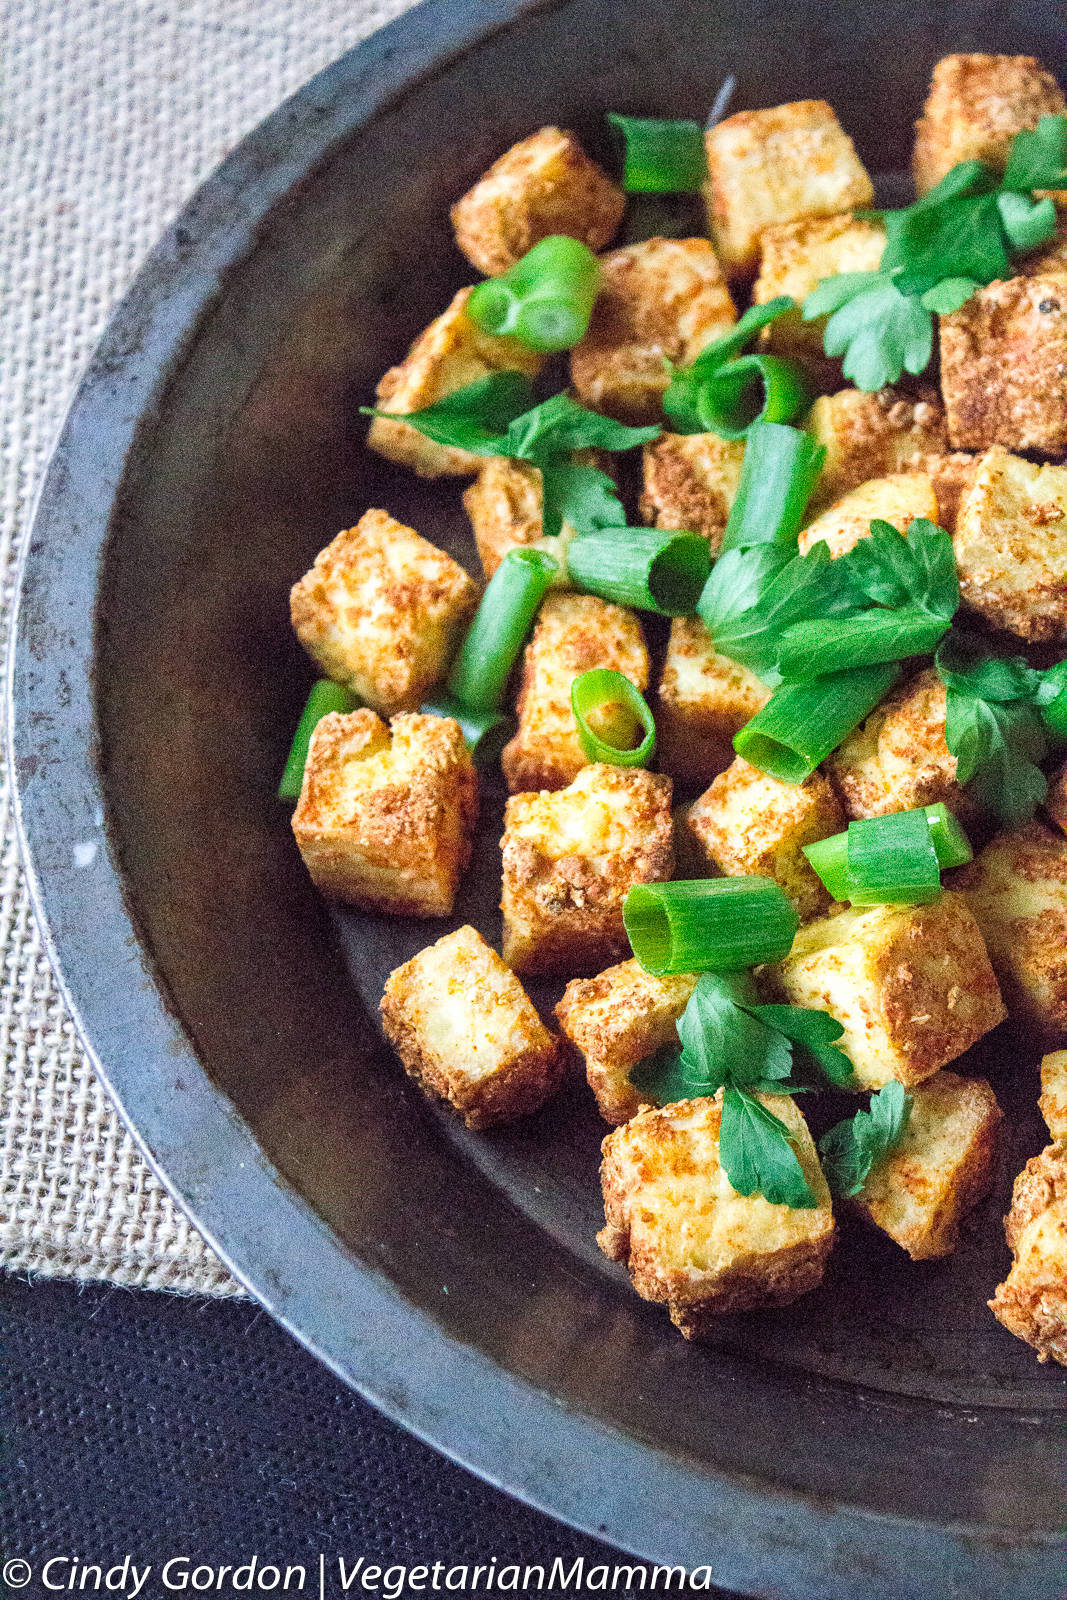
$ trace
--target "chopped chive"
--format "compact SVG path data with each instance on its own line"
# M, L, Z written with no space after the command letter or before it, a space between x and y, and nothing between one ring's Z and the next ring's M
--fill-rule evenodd
M733 741L736 753L761 770L790 784L801 784L879 702L899 676L899 663L887 663L827 675L802 684L785 684L777 689L763 708L738 732Z
M511 335L531 349L547 353L568 349L584 337L600 283L601 269L593 252L582 241L561 235L552 235L535 244L508 272L475 286L468 299L467 312L484 333L499 336Z
M696 388L696 411L705 429L729 440L744 438L756 422L788 424L811 404L812 394L804 374L796 364L775 356L752 354L727 363Z
M849 899L848 860L848 829L839 833L802 846L802 850L809 863L833 899L838 902L847 903Z
M655 724L652 712L640 691L622 674L608 668L594 668L579 675L572 681L571 702L583 750L589 761L621 766L646 767L651 760L655 749Z
M459 725L472 758L479 767L492 766L499 757L511 729L511 719L498 711L472 710L446 694L425 703L420 708L424 714L455 719Z
M695 121L639 118L608 112L607 121L624 140L623 187L627 193L675 193L699 191L707 179L707 163L703 131Z
M972 860L973 852L969 839L956 816L941 802L923 808L927 817L940 869L946 869L962 865Z
M792 297L780 296L766 303L749 307L730 331L707 344L690 367L674 369L672 379L663 397L663 408L675 431L685 433L707 431L707 425L702 419L699 402L701 389L719 370L739 357L761 330L794 306Z
M850 822L847 837L848 900L854 905L927 903L937 899L941 893L940 868L928 820L923 810L912 810Z
M511 549L504 557L484 591L479 607L452 667L447 684L448 695L471 711L497 711L503 698L508 676L559 564L545 552L529 548Z
M710 971L734 971L784 959L790 951L799 923L798 914L780 886L769 878L753 876L636 885L629 890L624 906L624 925L636 958L653 975Z
M697 534L650 529L604 528L582 533L570 541L567 551L568 573L577 587L616 603L673 617L693 614L711 570L708 540Z
M799 533L806 507L826 454L808 435L781 423L756 421L748 431L737 494L730 511L720 552L763 543L791 544Z
M311 689L298 723L277 792L279 800L292 802L299 799L311 737L317 724L329 713L347 713L357 708L360 702L351 692L338 683L324 679L316 682Z

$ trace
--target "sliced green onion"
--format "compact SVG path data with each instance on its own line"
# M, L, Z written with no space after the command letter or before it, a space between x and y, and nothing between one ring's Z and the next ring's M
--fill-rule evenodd
M751 876L636 885L629 890L623 912L625 928L636 958L653 975L707 971L733 971L783 959L789 954L799 923L798 915L782 888L770 878Z
M697 534L650 529L606 528L581 533L571 540L566 551L570 578L577 587L616 603L673 617L693 614L710 572L710 551L707 539Z
M826 451L808 435L781 423L756 421L748 431L737 494L731 508L720 552L762 543L793 544L801 528L807 503L819 474Z
M780 296L766 303L749 307L730 331L707 344L690 367L674 369L672 379L663 397L663 408L675 431L683 433L708 431L700 413L699 398L702 385L721 368L738 357L761 330L794 306L792 297Z
M734 738L735 752L753 765L786 783L802 783L883 698L900 674L899 663L889 663L826 675L803 684L784 684Z
M788 423L810 405L812 397L810 387L802 371L796 364L776 356L752 354L727 363L697 387L696 410L705 429L729 440L744 438L755 422Z
M284 801L299 800L311 737L319 721L328 713L347 713L357 708L360 702L348 689L330 680L319 680L312 687L299 720L277 792L278 798Z
M969 840L957 817L941 802L924 807L940 869L948 869L965 864L973 859L973 851Z
M853 821L848 828L848 899L854 905L929 903L941 894L940 868L928 820L922 810L912 810Z
M491 767L498 759L511 730L512 719L497 711L471 710L446 694L425 703L420 708L423 714L455 719L459 725L472 758L478 766Z
M447 684L448 695L472 711L497 711L503 698L508 677L540 605L559 566L546 552L530 548L510 549L490 579L470 627L452 667Z
M833 899L846 904L849 899L848 860L848 829L837 834L802 846L802 852Z
M512 336L533 350L549 353L570 348L584 336L600 284L601 268L594 254L583 242L560 234L541 239L506 273L475 286L466 304L469 315L484 332L497 336Z
M607 120L624 141L623 187L627 193L678 193L700 190L707 178L707 163L703 131L695 121L636 118L608 112Z
M656 734L653 714L642 694L623 674L607 668L594 668L579 675L572 681L571 702L583 750L589 761L621 766L646 767L654 755Z

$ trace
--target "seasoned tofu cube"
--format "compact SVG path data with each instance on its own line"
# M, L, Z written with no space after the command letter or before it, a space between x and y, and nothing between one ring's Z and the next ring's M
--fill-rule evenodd
M804 555L821 539L835 558L851 550L860 539L869 536L871 520L878 519L888 522L903 534L914 518L925 518L937 524L938 508L931 478L922 472L897 474L873 480L849 491L812 521L799 535L798 547Z
M955 532L960 504L964 495L972 483L978 457L965 451L921 456L916 463L916 468L930 477L938 507L938 524L951 534Z
M1006 630L1030 642L1067 643L1067 465L1038 465L996 446L983 453L976 463L972 483L960 501L954 543L963 604L993 627Z
M421 410L457 390L500 370L517 370L533 378L545 360L514 339L485 334L469 316L466 309L470 288L459 290L444 313L436 319L416 338L403 362L387 371L378 384L376 404L383 411L405 414ZM473 474L480 469L485 458L464 450L438 444L403 422L375 417L367 435L367 445L386 458L410 467L421 477Z
M1022 130L1035 128L1043 115L1062 113L1067 108L1056 80L1035 57L979 54L956 54L943 57L935 66L922 117L917 123L913 162L915 184L920 196L932 189L956 163L977 158L1003 170L1015 135Z
M612 240L625 212L626 198L617 184L586 154L575 134L549 125L512 146L452 208L451 217L459 249L479 271L491 277L503 273L546 236L561 235L577 238L595 251L603 250Z
M941 384L952 448L979 451L997 444L1055 455L1067 453L1067 277L1033 276L997 281L977 291L959 310L940 318Z
M689 812L688 828L712 874L767 876L779 883L804 921L830 906L832 899L804 855L801 847L844 830L847 824L842 808L828 780L817 771L800 784L789 784L768 775L738 756L729 768L718 776Z
M1002 1021L1006 1013L978 924L960 895L947 892L932 904L848 908L800 927L790 957L763 975L768 989L786 1002L828 1011L845 1029L838 1044L852 1062L859 1086L878 1089L894 1077L909 1087L930 1077Z
M906 471L929 471L925 458L941 455L947 448L947 434L941 400L930 392L917 400L889 387L873 394L849 388L817 398L812 407L807 424L808 433L827 451L813 499L814 508L821 510L849 491L869 481Z
M602 283L586 335L571 351L571 376L579 400L585 405L633 424L655 423L662 418L662 396L670 380L668 364L690 365L708 343L730 330L736 319L735 308L711 244L705 239L652 239L601 256Z
M1041 1092L1039 1108L1054 1140L1067 1140L1067 1050L1060 1050L1044 1056L1041 1063Z
M458 563L412 530L380 510L369 510L354 528L342 532L318 555L312 568L290 591L291 623L302 645L330 678L335 679L383 714L415 709L447 670L452 655L479 601L478 587Z
M463 492L463 503L472 526L484 574L488 581L510 549L539 544L542 539L543 490L540 469L526 462L503 457L491 457L486 459L475 481ZM612 458L605 452L597 450L574 451L574 460L611 474ZM558 535L550 536L544 547L565 565L565 546L574 531L569 524L563 524L563 544ZM553 581L560 587L569 586L564 577Z
M1063 833L1067 835L1067 762L1050 777L1044 808L1050 819Z
M584 1061L586 1075L602 1117L613 1126L627 1122L648 1100L630 1082L631 1069L678 1039L676 1026L696 986L696 975L652 976L633 959L612 967L592 978L571 980L554 1012L562 1031Z
M957 886L964 893L982 932L1011 1013L1025 1020L1042 1035L1061 1036L1067 1031L1067 840L1034 822L996 837L967 867L960 869Z
M762 1104L785 1124L802 1169L819 1203L807 1210L771 1203L761 1195L741 1196L730 1184L718 1160L722 1091L716 1097L687 1100L658 1109L646 1109L604 1138L601 1173L606 1225L597 1237L604 1254L627 1265L633 1286L641 1297L667 1306L673 1323L690 1339L711 1333L716 1316L791 1302L820 1283L835 1234L830 1196L803 1115L792 1097L759 1095Z
M1012 1334L1032 1345L1042 1363L1050 1357L1067 1367L1067 1144L1060 1142L1031 1158L1015 1182L1011 1209L1005 1220L1005 1234L1014 1257L1012 1268L989 1304L996 1317Z
M905 1131L896 1146L873 1165L862 1190L846 1203L894 1239L915 1261L944 1256L957 1248L960 1221L988 1191L992 1183L1001 1111L989 1083L941 1071L910 1090L912 1105Z
M648 655L639 621L633 612L590 595L552 592L543 602L531 640L526 648L518 704L518 730L501 755L503 768L510 792L563 789L587 764L571 705L571 687L576 676L598 666L621 672L643 692L647 686L649 669Z
M300 798L291 822L296 841L314 883L325 894L369 910L424 917L448 915L469 856L478 809L478 779L459 725L451 718L405 713L393 719L388 729L373 711L362 708L347 714L328 713L317 725L311 739Z
M956 778L957 764L945 741L946 689L937 672L931 667L893 690L827 760L826 768L841 797L850 820L914 809L941 802L967 823L977 814L974 804Z
M734 757L732 738L770 698L771 691L753 672L715 651L712 637L699 617L674 618L659 686L656 717L658 764L680 782L705 785L729 766Z
M478 1129L535 1112L562 1085L567 1064L559 1039L546 1029L517 977L474 928L466 925L441 939L389 974L380 1007L385 1032L407 1072L426 1093L446 1101L471 1128Z
M673 872L672 780L640 769L595 764L584 767L566 790L513 795L507 803L503 839L503 957L517 972L573 975L596 972L630 950L621 915L628 891L634 884L669 880Z
M885 244L885 230L880 222L858 219L847 213L834 216L807 217L797 221L772 224L760 236L760 270L751 294L754 304L763 304L785 294L796 302L796 309L787 312L761 333L761 346L773 354L800 361L818 381L831 385L840 382L841 363L825 356L822 344L827 317L804 321L801 312L804 300L824 278L846 273L878 270Z
M712 432L684 435L665 433L643 448L643 491L639 508L645 522L661 529L680 529L701 534L708 540L712 555L718 552L739 483L745 442L724 440Z
M719 122L705 134L709 174L706 192L709 232L728 274L744 276L757 270L761 235L768 226L839 214L872 205L873 191L870 179L830 105L821 100L806 100L757 111L741 111Z

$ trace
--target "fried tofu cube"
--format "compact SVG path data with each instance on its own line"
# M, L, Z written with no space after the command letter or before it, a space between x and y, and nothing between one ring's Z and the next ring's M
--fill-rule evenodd
M1044 808L1050 819L1063 833L1067 835L1067 762L1050 777Z
M711 1333L717 1316L791 1302L819 1284L835 1236L830 1195L803 1115L792 1097L758 1095L764 1107L784 1123L805 1175L818 1201L808 1210L770 1203L762 1195L742 1196L730 1185L718 1158L722 1091L718 1095L642 1111L604 1139L601 1173L606 1225L596 1238L604 1254L627 1265L634 1289L644 1299L666 1305L673 1322L689 1340Z
M844 1026L839 1046L851 1059L859 1086L878 1089L894 1077L909 1087L932 1076L1004 1019L1006 1013L979 927L962 896L947 891L932 904L848 908L800 927L789 958L763 973L767 989L789 1003L827 1011Z
M952 535L956 531L959 508L963 497L972 484L978 457L965 451L921 456L917 459L916 468L930 477L938 507L938 524Z
M915 399L889 387L873 394L850 388L816 398L806 428L826 454L813 499L813 506L821 510L849 491L872 480L907 471L927 471L926 458L940 455L947 450L947 432L940 398L931 393Z
M388 728L368 707L346 714L329 713L317 725L311 739L300 798L291 822L296 841L313 881L324 894L370 910L422 918L450 914L460 877L469 860L472 834L478 813L478 779L459 725L452 719L410 713L395 717Z
M757 270L761 235L768 226L836 215L872 205L873 189L868 175L830 105L821 100L806 100L757 111L741 111L717 123L705 135L709 174L706 192L709 232L728 274L746 276Z
M525 654L518 704L518 730L501 755L503 770L510 792L564 789L587 764L571 705L571 686L576 676L598 666L619 671L643 692L648 685L649 659L640 624L634 612L589 595L553 591L545 598Z
M1055 1037L1067 1033L1067 840L1033 822L1017 830L998 835L967 867L960 869L957 886L964 893L982 932L1012 1015L1026 1020L1040 1035Z
M633 884L669 880L673 870L672 780L640 769L594 764L585 767L564 791L516 794L507 801L503 839L503 957L516 972L572 975L595 972L628 953L629 945L623 923L623 904Z
M1043 115L1065 112L1064 98L1053 75L1034 57L980 54L952 54L936 63L922 117L917 121L912 173L920 196L934 187L956 163L977 158L1003 170L1015 135L1022 130L1035 128Z
M965 822L973 820L977 809L956 778L957 764L945 740L946 688L932 667L894 689L854 732L827 758L826 769L840 795L850 820L914 809L941 802Z
M383 714L415 709L444 675L457 644L479 601L478 587L460 565L413 530L379 510L369 510L354 528L342 532L318 555L312 568L290 591L291 623L302 645L325 673Z
M1005 1220L1005 1236L1014 1256L1013 1267L988 1304L997 1318L1012 1334L1030 1344L1037 1352L1039 1362L1046 1362L1049 1356L1067 1367L1067 1144L1060 1141L1030 1159L1015 1182L1011 1209Z
M405 414L421 410L460 388L502 370L517 370L532 378L538 374L544 359L513 338L492 336L483 332L466 312L470 288L458 291L447 309L416 338L403 361L386 372L378 384L376 404L382 411ZM467 451L436 443L407 424L386 418L373 418L367 437L367 445L384 457L412 468L421 477L468 475L478 472L485 458Z
M601 256L602 282L586 335L571 351L571 376L578 399L585 405L633 424L656 423L662 417L662 397L671 379L667 363L690 365L708 343L730 330L737 316L712 245L704 238L676 239L652 238Z
M843 555L870 534L872 520L879 519L888 522L904 535L913 519L925 518L937 524L938 507L931 478L924 473L900 473L873 480L849 491L812 521L799 535L798 548L804 555L820 540L825 542L833 558Z
M384 1030L408 1073L426 1093L446 1101L471 1129L479 1129L535 1112L561 1086L567 1070L560 1039L546 1029L517 977L472 926L463 926L425 949L389 975L380 1006Z
M676 1026L696 986L696 975L652 976L633 958L588 979L572 979L554 1012L562 1031L583 1060L587 1078L604 1120L618 1127L635 1115L647 1100L630 1081L630 1071L641 1062L677 1040Z
M699 617L674 618L659 685L656 716L658 764L678 781L705 786L734 760L733 737L770 698L771 690L751 671L716 651L710 634Z
M738 756L729 768L718 776L689 811L688 828L712 874L766 876L779 883L804 921L829 908L832 899L804 855L802 846L842 831L848 824L836 795L827 778L817 771L800 784L789 784L768 775Z
M885 245L885 230L880 222L854 218L849 212L834 216L807 217L797 221L772 224L760 236L760 270L752 291L753 304L763 304L785 294L795 300L796 308L785 313L761 333L760 343L768 352L801 362L815 378L831 385L840 382L841 363L825 356L822 344L827 317L804 321L801 312L804 301L822 279L844 273L878 270Z
M988 1191L992 1183L998 1131L1003 1115L989 1083L941 1071L910 1090L912 1105L906 1128L898 1144L873 1165L861 1191L846 1203L895 1240L915 1261L945 1256L957 1248L961 1220Z
M972 483L960 501L954 542L963 605L994 627L1007 630L1030 642L1067 643L1067 465L1037 465L998 446L985 451L976 462Z
M976 292L959 310L940 318L941 384L952 448L979 451L996 445L1057 455L1067 453L1067 277L1017 277L992 283Z
M490 167L477 183L452 207L451 216L458 247L480 272L495 277L516 264L533 246L548 236L561 235L578 239L594 251L603 250L612 240L625 213L626 199L620 187L588 156L574 133L548 125L514 145Z
M1041 1092L1039 1108L1054 1140L1067 1140L1067 1050L1060 1050L1044 1056L1041 1063Z
M738 487L744 453L744 441L727 441L712 432L682 435L667 432L643 448L643 491L639 507L645 523L664 529L680 529L701 534L707 539L712 553L717 555Z

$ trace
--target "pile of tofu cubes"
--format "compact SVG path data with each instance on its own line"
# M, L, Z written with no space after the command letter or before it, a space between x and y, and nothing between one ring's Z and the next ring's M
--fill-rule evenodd
M921 1261L953 1250L964 1216L991 1184L1000 1111L989 1083L947 1069L1011 1010L1034 1040L1067 1033L1067 780L1052 782L1046 818L996 837L960 783L945 738L945 687L929 667L902 682L810 779L790 786L733 756L732 737L770 696L762 680L720 653L697 617L675 619L654 663L637 613L561 586L548 592L524 653L515 732L501 759L508 792L502 847L502 955L469 926L454 928L390 975L381 1005L385 1030L411 1077L476 1129L535 1112L581 1066L610 1133L603 1144L604 1252L627 1265L638 1294L663 1304L686 1336L702 1334L718 1314L789 1301L819 1282L836 1228L829 1195L800 1106L785 1096L765 1100L788 1127L819 1204L801 1211L733 1191L717 1156L721 1096L650 1108L631 1082L631 1069L671 1041L696 977L651 977L629 955L621 908L632 885L698 875L765 874L781 884L803 922L789 958L756 974L763 996L830 1012L864 1090L900 1080L914 1100L905 1136L845 1205ZM803 363L818 394L805 425L827 452L800 549L823 539L834 556L850 549L878 516L900 529L925 516L952 532L966 612L1007 643L1063 655L1067 634L1067 221L1054 241L940 321L940 383L866 393L844 386L839 365L823 355L821 326L790 313L762 332L763 347ZM508 150L452 209L457 245L479 272L501 274L546 234L570 234L601 252L602 286L587 334L570 354L571 391L585 405L631 423L660 422L669 363L685 364L736 322L738 302L804 297L827 275L878 268L885 237L881 222L854 215L874 201L869 177L829 104L812 100L731 115L708 132L707 238L652 238L611 250L626 198L570 132L544 127ZM469 860L480 782L456 721L419 710L441 680L477 604L480 586L451 556L377 508L325 548L292 592L292 626L320 670L358 695L362 709L325 717L314 732L293 830L311 876L325 894L376 913L447 919ZM988 842L933 905L836 906L801 850L863 818L942 802ZM1047 1057L1043 1107L1056 1142L1026 1165L1006 1227L1016 1263L991 1303L999 1319L1040 1353L1067 1362L1067 1052ZM1002 162L1014 133L1066 108L1055 79L1033 58L963 55L939 61L918 130L913 171L921 194L964 158ZM541 538L541 483L536 467L439 445L399 419L375 419L369 446L426 478L469 478L463 497L487 579L508 551ZM665 431L644 449L640 516L655 527L699 531L716 554L737 489L744 443ZM380 383L378 406L401 417L497 370L537 374L542 358L473 324L464 288ZM594 666L616 669L653 699L659 772L588 763L569 704L573 678ZM522 987L531 973L566 981L550 1031Z

